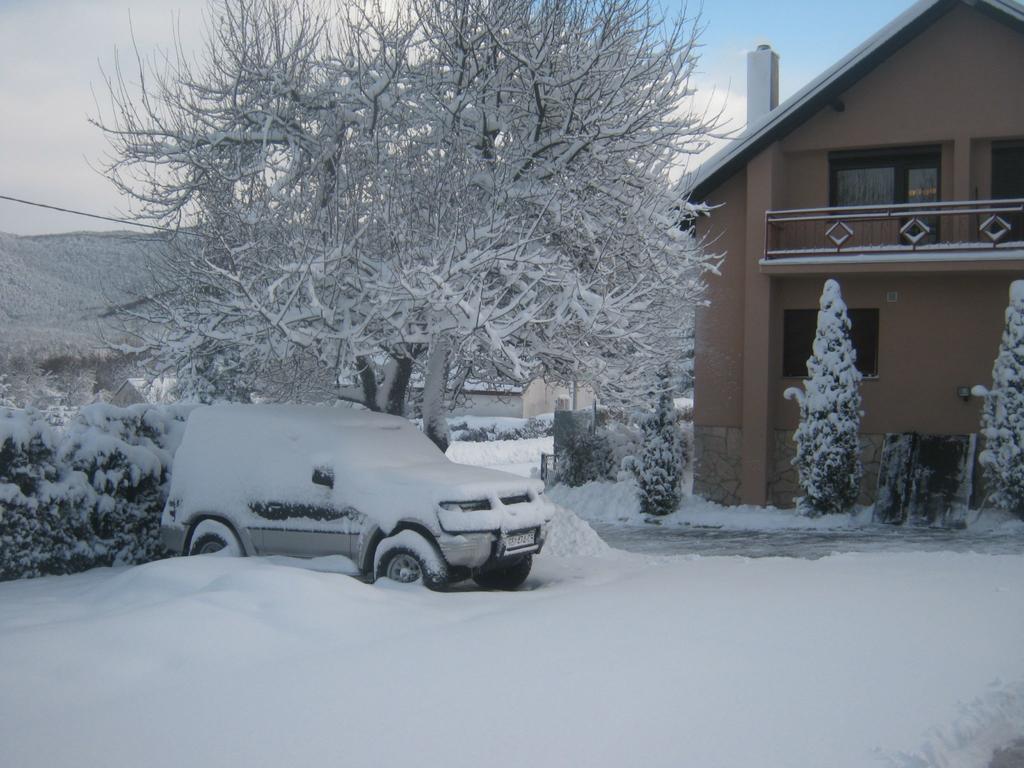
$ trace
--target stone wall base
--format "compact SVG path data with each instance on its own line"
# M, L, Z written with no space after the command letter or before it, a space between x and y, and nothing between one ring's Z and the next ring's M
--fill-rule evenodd
M771 447L770 468L768 483L769 504L781 508L790 508L796 505L794 499L800 494L797 469L791 463L796 454L796 445L793 439L794 430L775 430ZM857 505L869 505L874 503L885 434L862 434L860 436L861 460L864 468Z
M742 431L740 428L694 425L693 433L694 469L693 494L724 505L736 505L740 503L741 472L742 461L741 456Z

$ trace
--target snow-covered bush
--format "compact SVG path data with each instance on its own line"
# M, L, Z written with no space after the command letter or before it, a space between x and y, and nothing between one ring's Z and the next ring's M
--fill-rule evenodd
M138 405L125 408L96 404L83 408L62 433L50 424L46 415L36 410L0 409L0 580L76 572L98 565L145 562L165 555L159 541L159 520L165 500L171 462L183 432L185 419L193 406L164 406Z
M160 516L165 502L171 464L175 450L180 443L190 406L158 406L143 404L121 408L103 404L94 404L81 409L76 419L68 426L60 455L61 462L71 471L81 473L88 482L87 512L93 539L92 544L98 564L141 563L167 555L159 541Z
M652 515L666 515L675 511L681 499L681 483L686 458L684 438L678 424L678 416L670 392L661 394L656 409L640 423L643 434L643 443L637 455L625 462L626 467L632 472L637 482L641 513Z
M859 387L862 377L855 364L856 356L850 336L850 323L838 282L826 280L821 297L812 355L807 361L808 377L803 383L804 389L788 388L783 395L788 399L797 399L800 410L800 424L794 436L798 449L792 463L798 468L799 483L804 495L796 501L801 511L809 516L850 512L858 496L863 469L860 458L859 437L861 402Z
M644 431L633 424L611 419L592 430L585 430L574 434L559 455L556 470L557 482L574 488L592 481L618 481L633 477L632 463L640 453L645 440ZM606 419L608 413L602 412Z
M92 561L88 527L75 502L81 499L83 489L77 478L64 476L57 460L58 435L39 411L2 408L0 412L0 580L72 572L89 567Z
M606 479L614 481L620 481L634 477L631 467L632 460L641 453L645 440L645 435L643 429L635 424L618 421L611 421L597 429L598 433L607 446L609 457L609 464Z
M612 473L612 456L610 448L601 431L592 429L582 429L572 434L557 455L556 474L556 482L575 488L594 481L607 479Z
M1024 519L1024 281L1014 281L1010 288L1010 303L1005 313L1005 325L998 353L993 366L991 388L975 387L974 394L985 398L980 431L985 438L985 447L978 459L984 468L986 483L991 490L989 501L999 508Z
M527 420L511 419L464 419L450 418L450 432L452 440L467 442L489 442L499 440L521 440L552 436L553 425L551 420L534 417Z

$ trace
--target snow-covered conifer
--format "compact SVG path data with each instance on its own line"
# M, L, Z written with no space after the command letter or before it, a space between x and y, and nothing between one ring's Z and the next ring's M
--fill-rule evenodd
M1010 302L1005 313L1005 325L998 353L993 366L991 388L975 387L974 394L986 397L982 413L981 432L985 439L985 448L978 458L985 470L985 480L990 490L989 500L999 508L1012 513L1024 519L1024 280L1012 282L1010 289Z
M670 392L664 392L660 395L657 407L641 424L643 442L638 456L634 457L629 463L638 485L641 513L654 515L666 515L676 510L681 499L681 484L685 458L685 445L678 421L678 416ZM662 377L662 384L668 383L667 377Z
M798 451L792 463L798 468L799 483L804 495L797 501L801 511L810 516L851 512L858 496L863 469L860 457L859 438L861 403L859 388L862 376L856 367L856 355L850 336L850 323L838 283L831 279L826 281L821 297L812 355L807 361L808 377L803 383L804 389L790 388L784 392L786 399L797 399L800 410L800 424L794 436Z

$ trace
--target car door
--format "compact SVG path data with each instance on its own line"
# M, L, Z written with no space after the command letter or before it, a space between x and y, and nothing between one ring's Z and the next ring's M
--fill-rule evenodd
M262 517L260 528L262 541L261 554L272 554L302 557L314 557L339 554L349 557L351 549L351 536L345 513L328 506L279 502L272 502L252 510Z
M333 503L334 473L328 469L317 467L312 470L310 495L304 501L273 501L251 505L252 512L260 519L261 554L274 554L301 557L314 557L330 555L351 556L352 537L352 516L350 510L338 509Z

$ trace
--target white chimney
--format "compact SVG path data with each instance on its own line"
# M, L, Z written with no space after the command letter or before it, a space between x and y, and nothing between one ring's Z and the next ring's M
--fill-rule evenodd
M750 125L778 106L779 98L779 56L769 45L763 44L747 54L747 125Z

